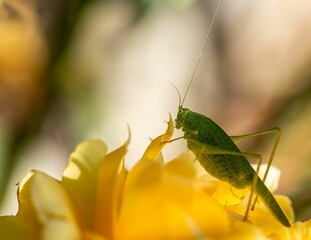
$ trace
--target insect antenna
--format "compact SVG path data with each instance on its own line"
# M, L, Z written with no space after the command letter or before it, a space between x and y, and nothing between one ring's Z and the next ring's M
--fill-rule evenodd
M183 98L180 106L182 106L184 102L189 90L192 83L194 79L194 77L196 73L202 58L204 52L208 41L209 39L210 33L212 28L215 21L216 16L220 6L221 2L221 0L218 0L218 4L217 5L213 16L210 24L209 28L205 37L204 43L199 56L193 72L186 90L185 94Z
M181 95L177 87L171 82L169 82L174 89L175 89L177 93L179 98L179 102L178 106L181 106Z

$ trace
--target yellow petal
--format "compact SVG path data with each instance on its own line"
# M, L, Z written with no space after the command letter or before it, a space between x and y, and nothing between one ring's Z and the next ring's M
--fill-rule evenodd
M263 233L262 234L261 229L247 222L241 221L235 221L231 227L231 231L222 239L239 240L248 240L250 239L263 240L267 239Z
M197 174L196 170L193 166L193 155L188 152L181 154L164 165L162 170L163 186L164 195L166 196L167 200L172 202L181 207L189 207L189 202L191 202L193 197L194 191L196 191L198 187L198 182L196 178Z
M87 228L93 230L94 228L94 218L96 211L96 205L97 177L100 164L106 155L107 151L107 147L102 141L96 140L90 140L82 142L78 145L75 151L71 154L70 158L69 163L63 174L62 180L62 184L69 193L75 204Z
M254 211L250 211L248 217L249 221L259 228L265 236L270 236L272 235L279 237L275 239L287 239L283 237L287 235L288 228L285 227L274 218L265 206L260 201L255 207ZM277 201L284 211L290 222L293 222L293 218L294 218L290 200L286 197L282 196L278 196L274 195ZM247 204L248 198L246 197L239 205L230 207L227 209L234 211L240 215L244 216Z
M132 174L133 178L125 190L122 204L116 230L116 239L147 239L152 237L154 239L182 239L181 236L189 236L190 231L185 220L184 212L174 204L169 202L163 191L161 163L147 159L142 160L134 168L139 171L131 172L135 169L132 169L129 175Z
M96 214L95 231L99 233L103 236L108 239L113 239L113 227L115 223L121 202L121 195L123 191L125 179L124 159L130 139L130 135L128 140L118 149L108 154L101 163L98 178L96 210Z
M208 183L215 185L214 188L214 192L210 195L217 200L220 204L228 206L239 204L241 201L249 191L248 189L237 189L233 187L229 184L225 182L221 181L215 181Z
M1 238L6 239L38 239L41 228L40 224L37 219L36 213L34 208L33 201L31 194L31 189L33 180L34 172L31 171L25 176L19 185L17 194L18 196L19 208L17 216L6 216L0 217L0 228Z
M58 181L41 172L35 172L33 178L33 182L31 188L31 196L38 215L38 218L42 225L42 239L49 240L54 240L56 239L61 240L73 240L82 239L82 234L78 225L74 212L73 206L71 201L67 193Z
M84 240L105 240L107 239L98 234L94 232L87 232L84 238Z
M147 159L143 159L137 163L128 175L128 180L123 198L123 202L117 227L117 239L145 239L152 236L153 239L192 239L210 236L212 237L224 234L228 229L230 225L230 219L225 210L221 205L211 198L201 190L196 178L196 172L193 166L193 158L188 158L189 154L183 154L164 165L160 162Z
M163 163L160 161L154 161L154 159L142 158L131 170L128 175L121 208L116 230L116 239L147 239L151 237L154 239L182 239L182 237L191 235L191 231L186 220L185 211L177 205L169 200L170 199L167 195L167 190L170 184L165 185L164 176ZM153 141L158 141L160 144L159 137ZM170 167L166 169L168 174ZM153 142L149 145L153 146Z
M173 122L171 116L170 117L170 118L167 129L165 134L161 135L153 140L148 147L145 152L142 158L136 163L127 176L125 190L130 189L136 185L142 183L144 184L145 181L149 181L148 178L153 178L153 168L155 164L158 168L159 166L163 164L163 161L155 161L159 163L156 164L151 163L150 160L158 160L163 158L159 158L160 153L164 146L169 142L166 141L169 141L173 133L174 127ZM140 181L141 178L145 179L144 181Z
M191 204L191 209L189 213L191 217L203 234L208 237L215 238L220 237L227 233L230 229L230 225L231 223L230 218L225 208L221 206L218 202L210 197L202 191L198 191L195 196Z
M4 216L0 217L0 229L1 239L6 240L33 240L38 239L39 236L36 238L32 233L31 234L27 228L17 217L13 216Z
M18 193L17 191L19 205L19 209L18 212L17 217L21 223L22 222L29 230L29 231L35 235L39 232L41 228L40 224L37 219L36 213L34 208L32 196L31 196L33 177L35 173L34 171L30 171L30 172L26 174L26 175L20 183L18 187Z
M166 145L172 136L174 130L174 126L173 121L170 114L169 119L168 126L165 134L161 135L152 141L151 143L146 150L142 158L143 159L157 159L161 151Z
M308 221L301 223L303 222L296 222L289 230L288 228L288 233L287 238L283 238L286 239L296 239L311 240L311 220L308 220Z

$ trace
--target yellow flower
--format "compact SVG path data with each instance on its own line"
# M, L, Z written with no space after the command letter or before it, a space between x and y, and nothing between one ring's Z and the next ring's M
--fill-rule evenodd
M243 215L246 207L247 191L234 189L227 184L212 178L201 169L190 152L182 153L165 164L160 150L167 144L173 133L173 124L171 118L166 133L153 140L143 156L128 173L124 167L124 158L131 137L119 149L107 154L107 146L99 140L89 140L81 143L71 155L68 165L63 174L61 182L39 171L30 171L19 185L18 191L19 209L17 216L4 216L0 218L0 231L1 239L38 239L65 240L92 239L96 240L109 239L128 240L152 239L311 239L311 221L303 223L294 223L291 228L285 228L273 218L261 203L256 204L255 210L249 214L249 221L243 221ZM278 201L289 217L293 222L293 216L290 202L285 196L277 196Z

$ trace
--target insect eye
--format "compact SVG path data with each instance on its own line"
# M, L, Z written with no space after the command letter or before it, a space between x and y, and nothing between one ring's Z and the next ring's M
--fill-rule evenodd
M179 113L182 113L183 111L183 109L181 107L179 110Z

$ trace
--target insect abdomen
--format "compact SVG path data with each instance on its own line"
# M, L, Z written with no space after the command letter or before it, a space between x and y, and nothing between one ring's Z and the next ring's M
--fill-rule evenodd
M196 156L200 163L205 169L209 173L213 176L223 181L225 181L237 188L244 188L250 186L255 175L255 172L245 157L241 156L221 154L209 154L209 145L226 151L237 152L241 152L238 148L227 134L214 122L210 119L198 113L192 112L184 118L183 129L186 135L190 135L190 137L186 137L188 147ZM196 133L191 136L192 132Z
M259 179L258 178L257 186L255 190L255 192L262 202L266 205L268 210L281 222L284 226L289 227L291 226L288 220L283 211L280 207L276 200L272 194L262 181Z

